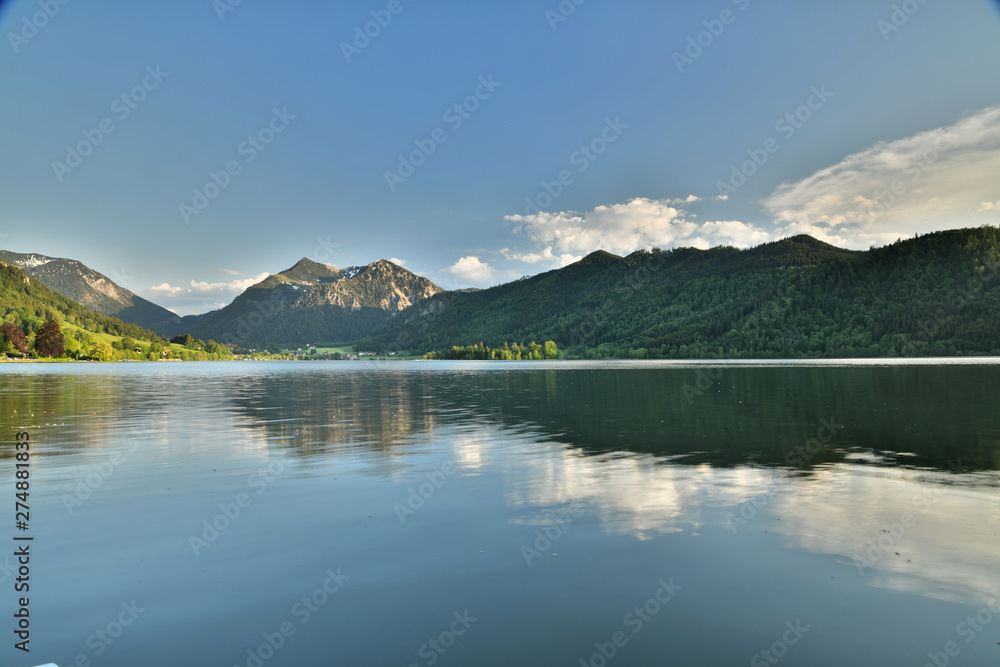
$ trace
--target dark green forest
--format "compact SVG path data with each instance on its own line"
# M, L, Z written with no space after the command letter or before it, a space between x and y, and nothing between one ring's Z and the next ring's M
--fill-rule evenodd
M778 358L1000 354L1000 229L988 227L938 232L859 252L840 249L803 235L744 250L729 247L641 251L622 257L599 251L570 266L485 290L436 295L399 313L360 344L369 349L423 352L477 344L498 347L506 340L553 340L569 358Z
M505 342L502 347L494 348L484 345L481 341L478 345L464 346L454 346L447 350L431 352L425 355L424 359L441 360L501 360L510 361L556 359L560 358L560 353L555 342L550 340L543 345L531 341L527 346L515 342L512 346Z

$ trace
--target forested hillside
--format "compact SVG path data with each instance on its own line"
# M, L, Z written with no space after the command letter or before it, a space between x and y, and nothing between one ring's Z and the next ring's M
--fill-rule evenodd
M172 329L181 325L181 317L125 289L104 275L75 260L62 258L54 258L34 253L18 253L0 250L0 261L22 269L29 276L40 281L56 292L92 310L166 335Z
M3 322L16 324L29 333L35 332L47 318L71 324L91 332L125 336L143 340L155 341L162 340L158 334L143 328L91 310L57 293L36 279L28 277L21 269L0 263L0 318Z
M121 358L160 358L165 342L156 333L91 310L55 292L37 279L29 277L19 268L0 262L0 352L18 358L30 355L43 358L92 358L106 360Z
M380 350L407 349L418 353L483 342L495 348L507 340L554 340L567 356L650 358L741 358L1000 354L1000 231L994 227L937 232L863 252L845 251L803 235L745 250L721 246L705 251L688 248L636 252L623 258L599 251L570 266L486 290L438 295L404 311L361 344Z

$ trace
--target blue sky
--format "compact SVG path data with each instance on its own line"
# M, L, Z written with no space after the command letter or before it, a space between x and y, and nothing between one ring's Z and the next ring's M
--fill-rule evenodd
M446 287L486 286L566 264L600 247L621 254L640 247L751 245L801 231L849 247L865 248L923 231L1000 223L1000 5L986 0L826 3L749 0L695 2L519 1L477 3L422 0L264 3L257 0L182 0L167 4L35 0L2 4L0 138L0 247L78 259L145 297L184 314L216 308L257 280L307 257L342 267L390 258Z

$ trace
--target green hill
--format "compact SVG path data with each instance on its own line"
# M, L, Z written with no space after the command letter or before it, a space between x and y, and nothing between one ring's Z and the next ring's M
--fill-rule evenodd
M94 311L165 334L180 325L181 317L125 289L104 275L75 260L62 258L54 258L34 253L17 253L0 250L0 261L22 269L29 276L37 279L56 292Z
M808 236L797 236L745 250L723 247L633 253L623 258L599 251L570 266L481 291L442 293L407 309L378 329L360 345L374 349L425 352L481 342L497 348L507 341L555 341L568 356L646 358L742 358L1000 354L1000 281L996 277L1000 254L1000 229L986 227L933 233L864 252L842 250Z
M19 268L0 262L0 321L20 327L28 336L29 340L36 334L46 320L53 319L60 323L64 334L71 334L76 343L66 341L72 345L113 340L117 337L127 337L140 341L163 343L162 339L154 332L89 309L56 292L38 280L27 275Z

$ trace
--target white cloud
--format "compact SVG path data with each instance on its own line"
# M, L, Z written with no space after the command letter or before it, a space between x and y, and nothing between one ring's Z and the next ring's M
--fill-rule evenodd
M199 282L192 280L190 283L191 292L204 294L209 293L239 293L267 278L270 274L265 272L260 274L256 277L226 282L217 283Z
M693 195L683 199L669 199L659 200L636 198L623 203L599 206L589 212L564 211L560 212L543 212L532 215L509 215L505 219L519 224L513 232L523 234L542 249L537 253L525 255L531 259L548 254L560 258L569 255L582 255L601 249L618 254L627 254L641 248L683 245L727 244L747 246L770 240L771 235L758 227L737 221L699 222L691 220L693 216L679 205L700 200Z
M183 316L207 313L211 311L217 310L229 305L227 302L199 302L195 302L166 306L165 308L176 315Z
M763 203L779 225L778 236L805 232L834 244L858 247L887 242L914 233L994 222L996 217L975 214L1000 210L1000 203L992 204L1000 190L1000 106L982 110L951 125L890 142L880 142L802 180L780 185Z
M582 259L582 255L575 255L568 253L556 256L553 252L551 244L544 248L541 252L531 253L519 253L513 252L506 248L502 249L501 251L505 258L529 264L544 263L559 267L563 267L573 263Z
M267 278L271 274L263 273L256 277L226 282L210 283L191 280L188 287L174 286L164 283L151 287L149 291L161 296L176 297L192 295L220 294L238 294Z
M239 276L243 275L243 274L235 270L222 268L218 268L217 271L223 273L234 276Z
M394 258L389 258L388 261L401 267L405 267L407 263L407 261L402 259Z
M487 263L481 262L477 256L467 256L461 258L453 265L447 269L447 272L465 282L479 285L490 284L493 279L497 276L497 270L492 267Z
M715 245L730 245L740 247L747 247L769 242L773 237L771 233L739 221L715 221L701 224L697 236L688 240L686 244L705 249Z
M181 294L185 292L185 288L181 287L174 287L165 282L162 284L150 287L150 291L158 294L171 295Z

